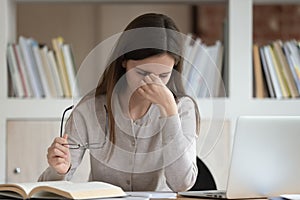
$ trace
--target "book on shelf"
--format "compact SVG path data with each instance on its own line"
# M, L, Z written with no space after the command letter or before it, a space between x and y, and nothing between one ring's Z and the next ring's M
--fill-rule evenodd
M282 41L278 40L277 40L273 42L274 54L276 55L279 67L280 65L281 67L283 76L284 76L288 91L289 91L291 97L294 98L299 97L299 92L297 89L296 84L293 77L292 73L289 67L285 56L284 55L282 44Z
M291 51L289 47L288 41L284 42L283 46L283 50L289 67L293 77L293 81L294 79L299 95L300 93L300 79L297 73L295 66L294 67L294 62L292 60L292 55Z
M266 57L266 62L270 75L270 76L274 91L274 96L279 99L283 98L283 97L280 85L276 72L273 58L272 57L272 53L271 55L272 50L270 46L268 45L267 45L263 47L264 51L265 59Z
M50 95L51 97L62 97L63 95L63 94L60 96L59 95L56 89L55 82L54 82L55 80L52 74L52 67L51 65L47 53L48 55L48 47L46 45L39 49L39 51L41 56L42 66L43 64L45 74L44 74L46 82L46 84L48 84Z
M264 48L262 47L263 48L259 48L259 52L262 68L263 68L264 76L267 87L267 92L269 97L274 98L275 98L275 95L273 86L272 81L270 76L270 72L267 65L266 57L264 52Z
M290 56L292 60L293 64L293 66L294 66L297 73L298 77L300 77L300 59L299 46L297 41L295 40L291 40L287 42L288 47L290 48L291 54Z
M197 90L198 97L202 98L207 97L216 97L220 96L220 90L222 79L221 75L222 70L223 50L223 46L219 40L217 40L214 45L202 45L199 50L195 62L194 60L194 65L199 71L201 75L200 81L197 81L199 86Z
M69 82L69 84L71 91L72 96L74 97L79 95L77 89L78 89L77 85L76 76L75 62L74 57L72 53L71 46L70 44L63 44L62 47L62 52L65 63L65 65Z
M222 73L223 61L224 55L223 57L224 48L221 42L222 41L217 40L214 45L208 47L207 51L210 57L210 61L209 62L210 66L207 66L205 67L209 69L208 77L208 81L211 81L207 84L211 85L211 91L208 91L207 89L206 97L213 96L211 97L216 97L220 96L220 92L224 92L219 90L221 89L222 78Z
M58 98L59 97L63 97L64 95L64 93L61 81L58 70L57 63L55 59L54 52L52 51L48 51L47 54L48 59L51 71L52 76L55 86Z
M254 85L255 97L262 97L262 89L261 84L262 80L265 82L265 87L268 93L271 98L276 98L280 99L285 98L298 98L300 95L300 51L296 40L290 40L284 42L280 40L275 40L268 44L259 46L255 44L253 46L253 51ZM258 68L262 68L262 79L261 77L260 69Z
M190 53L185 57L187 57L187 61L185 66L182 67L185 68L186 68L186 83L185 87L188 94L192 96L197 96L197 90L200 79L201 78L200 73L197 68L195 64L195 59L200 56L199 55L200 47L202 46L200 38L196 38L190 46L189 45L190 50L185 53Z
M183 55L184 53L183 67L184 65L182 73L183 77L187 77L188 71L188 67L185 66L188 66L190 63L190 53L193 46L192 45L193 37L192 39L192 34L190 33L189 32L186 36L185 40L184 41L184 51Z
M291 41L287 41L285 44L287 48L289 53L288 52L287 56L291 61L291 66L295 71L298 80L299 78L300 80L300 57L299 48L297 46L297 42L294 40L289 40Z
M275 70L279 83L280 89L281 87L282 96L283 98L287 98L290 97L290 92L288 86L287 88L286 78L284 76L283 71L281 66L279 65L277 55L276 57L275 51L272 45L269 45L270 49L270 52L273 63L273 68L274 66Z
M254 93L256 98L263 98L267 97L267 91L263 75L263 71L260 56L259 47L257 44L253 44L253 65L254 71L253 69L254 75Z
M24 85L23 90L24 88L25 97L32 97L33 95L32 88L30 84L28 70L27 72L23 57L21 52L20 47L18 44L13 44L14 50L15 50L14 52L16 57L17 63L19 67L18 69L19 69L22 81L22 82Z
M39 74L38 74L40 78L42 86L45 96L46 97L50 97L51 95L48 82L47 81L46 73L44 68L45 68L43 64L40 52L39 44L35 41L32 41L32 49L34 58L36 62L37 70Z
M220 90L222 81L222 77L223 55L223 46L220 41L216 41L214 45L207 45L202 42L200 38L196 38L193 42L185 41L185 45L189 46L185 47L185 54L184 56L186 60L183 66L183 74L185 81L186 79L185 88L188 94L199 98L214 97L220 97ZM186 41L187 40L191 40L191 37L187 37Z
M27 38L23 36L19 36L19 44L13 43L7 45L7 58L8 74L10 82L9 83L9 96L20 97L25 97L48 98L52 97L57 98L67 97L68 98L72 97L72 93L77 92L76 71L73 53L70 44L63 44L63 39L60 37L53 39L55 44L54 50L49 49L46 45L40 45L37 41L32 38ZM72 86L73 92L65 89ZM65 69L60 66L62 62ZM59 57L56 53L59 52Z
M64 58L63 56L62 47L64 41L62 37L52 38L52 44L55 54L57 60L57 64L60 77L62 86L63 87L64 95L67 97L72 97L71 90L69 82L69 78L67 74L67 71Z
M72 199L87 199L100 198L123 197L127 194L119 187L108 183L100 182L93 182L75 183L67 181L49 181L47 182L42 182L20 183L12 183L0 184L0 195L8 197L23 199L37 198L40 199L59 199L63 198Z
M223 54L222 79L224 86L224 91L220 91L220 96L224 97L228 95L226 89L228 88L229 82L229 33L229 25L228 20L226 17L223 22Z
M22 54L25 62L26 70L28 71L29 77L30 82L33 89L34 98L35 97L40 98L45 96L42 86L41 80L39 74L35 59L33 55L32 46L33 39L29 38L26 38L22 36L19 37L19 42Z
M13 93L14 93L16 97L24 97L25 95L24 90L20 74L18 69L17 62L14 51L13 45L11 44L9 44L7 49L7 53L8 67L9 72L12 82Z

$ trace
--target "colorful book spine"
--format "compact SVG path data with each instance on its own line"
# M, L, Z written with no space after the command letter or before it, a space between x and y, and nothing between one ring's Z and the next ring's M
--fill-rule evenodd
M76 70L74 58L72 50L69 44L64 44L61 36L52 40L55 41L55 50L49 50L46 45L40 45L37 41L32 38L27 38L21 35L17 45L16 43L8 44L7 49L8 70L9 74L8 78L9 84L8 96L27 98L33 97L38 98L60 98L64 97L69 98L76 94L79 96L76 78ZM64 65L64 68L60 67ZM71 91L71 85L73 91Z
M26 67L27 71L28 69L30 79L33 90L34 97L40 98L45 96L42 86L41 80L39 74L33 54L31 47L31 41L21 36L20 35L19 42L21 49L22 55L24 59Z
M271 47L268 45L267 45L263 47L264 51L264 56L265 54L266 61L272 82L272 83L274 90L275 97L279 99L283 98L283 97L280 85L276 72L273 59L271 53Z
M70 85L65 63L63 56L62 49L63 42L63 38L62 37L59 37L52 39L52 43L55 54L57 60L57 64L61 81L65 97L69 97L68 98L72 97Z
M19 71L17 65L17 63L14 51L13 46L12 44L9 44L7 49L7 53L8 57L7 58L8 62L8 66L10 74L12 80L14 95L17 97L23 97L25 96L24 89L22 83L22 82Z
M67 73L70 87L71 89L72 97L80 95L78 93L78 88L76 78L76 73L74 57L72 53L71 46L68 44L63 44L62 47L62 52L65 63Z
M259 46L255 44L253 46L253 60L254 74L253 79L255 88L254 92L256 97L261 98L261 91L257 91L262 88L258 87L260 81L261 83L261 78L259 78L258 67L261 65L263 73L262 74L262 80L264 81L265 91L270 95L264 95L273 98L283 99L282 98L300 98L300 50L296 41L297 40L280 41L282 40L275 40L266 45Z

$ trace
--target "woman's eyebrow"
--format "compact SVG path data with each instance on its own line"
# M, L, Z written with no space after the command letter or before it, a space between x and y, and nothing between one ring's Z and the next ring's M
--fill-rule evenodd
M142 72L145 73L150 74L154 72L147 71L137 67L136 69L137 69ZM166 75L171 73L171 71L167 72L165 72L158 74L161 75Z
M171 71L167 72L166 72L159 74L162 75L167 75L171 73Z
M150 72L137 67L136 69L144 73L149 73L149 74L153 72Z

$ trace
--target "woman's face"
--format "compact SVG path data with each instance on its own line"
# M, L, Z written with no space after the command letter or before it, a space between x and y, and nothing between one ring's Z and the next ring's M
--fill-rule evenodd
M162 82L166 85L167 84L169 80L175 63L175 59L171 56L169 54L165 53L160 55L150 57L140 60L128 60L123 62L123 67L126 68L126 78L128 85L131 90L131 91L135 91L141 84L141 81L148 75L153 74L160 78Z

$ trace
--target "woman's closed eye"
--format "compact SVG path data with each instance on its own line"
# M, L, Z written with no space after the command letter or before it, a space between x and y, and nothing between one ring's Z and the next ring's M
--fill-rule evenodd
M146 76L151 74L149 72L137 71L138 74L142 76Z
M138 72L139 75L146 77L146 76L151 74L152 73L144 72ZM169 76L169 74L163 74L159 75L159 78L164 79L164 78L168 78Z
M161 78L165 78L169 77L170 74L169 73L167 74L160 74L159 77Z

